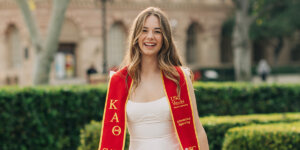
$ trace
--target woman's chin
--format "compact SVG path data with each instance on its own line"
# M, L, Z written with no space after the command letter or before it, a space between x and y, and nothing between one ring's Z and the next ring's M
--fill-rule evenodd
M158 52L157 50L143 50L142 53L142 55L147 56L155 56L159 53Z

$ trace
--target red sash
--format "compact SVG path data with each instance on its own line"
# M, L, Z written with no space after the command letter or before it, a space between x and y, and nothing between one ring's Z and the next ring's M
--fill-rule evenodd
M102 123L102 128L99 146L99 150L123 150L125 144L126 115L126 105L128 98L128 92L132 85L132 80L128 75L126 67L113 75L110 80L106 98L106 102L105 106L104 115ZM165 92L168 98L172 117L173 121L173 125L175 129L177 134L178 140L183 150L201 150L198 142L197 137L196 129L193 114L186 78L183 72L180 67L175 67L180 76L180 82L181 87L180 94L180 99L177 95L177 85L171 80L167 78L162 74L164 85Z

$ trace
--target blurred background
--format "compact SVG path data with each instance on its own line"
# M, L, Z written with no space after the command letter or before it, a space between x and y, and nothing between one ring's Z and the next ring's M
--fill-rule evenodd
M149 6L157 6L167 13L173 31L173 35L184 63L194 71L195 80L210 81L251 81L257 83L262 82L258 69L259 62L263 60L267 63L267 82L300 82L300 43L299 2L295 0L288 1L270 0L256 0L240 1L249 4L245 6L238 1L224 0L101 0L71 0L66 2L62 1L42 0L27 0L29 10L21 9L24 4L16 3L20 0L0 0L0 85L23 85L21 86L40 84L89 84L88 75L93 74L90 82L95 83L106 81L106 73L110 70L114 70L121 62L126 52L128 31L134 19L139 12ZM65 5L61 14L55 14L55 9L59 9ZM48 76L38 81L33 81L41 76ZM63 16L58 19L54 15Z
M94 150L98 148L107 87L108 75L111 70L116 71L126 53L129 30L134 19L140 11L150 6L160 7L168 15L175 42L183 61L194 73L194 85L198 111L200 119L207 134L211 150L267 150L271 149L286 150L300 150L300 18L300 0L0 0L0 150L7 150ZM126 138L126 150L128 147L129 134Z

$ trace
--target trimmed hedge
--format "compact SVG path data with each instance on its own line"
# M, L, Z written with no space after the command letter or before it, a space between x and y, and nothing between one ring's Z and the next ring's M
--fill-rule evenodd
M82 87L77 86L69 87L47 87L25 88L21 88L13 87L0 89L0 150L40 150L44 149L53 150L73 150L77 148L80 142L79 141L80 129L91 120L100 120L102 115L106 90L106 87Z
M236 115L249 114L290 112L300 112L300 84L281 84L275 85L264 84L256 85L245 83L204 83L198 82L194 84L198 110L200 116L215 115Z
M210 81L220 82L229 81L235 81L234 67L208 67L206 68L202 68L194 69L193 72L199 72L201 73L201 77L200 80L205 82ZM288 65L290 66L280 66L274 67L276 66L271 66L271 75L292 74L299 74L300 72L300 66L298 65L293 65L295 66ZM210 79L208 78L204 75L207 70L212 70L218 73L218 78L214 79ZM253 65L255 66L251 67L251 71L252 75L257 75L257 66L259 65Z
M300 122L288 123L290 124L284 123L277 124L259 125L254 125L234 128L229 130L226 134L224 144L222 150L279 150L300 150Z
M225 134L229 129L235 127L239 127L254 124L267 124L271 123L288 122L300 121L300 113L287 113L285 114L268 114L250 115L228 116L221 116L217 117L217 116L204 117L200 118L200 120L202 124L205 129L208 139L210 148L210 150L221 150L225 135Z
M98 149L99 141L100 138L102 125L101 122L97 122L92 120L90 124L85 125L84 129L81 129L80 132L80 145L77 150L96 150ZM97 132L94 132L95 131Z
M204 117L200 118L200 119L207 134L208 139L210 148L210 150L221 150L225 134L230 128L239 127L254 124L266 124L270 123L289 122L300 121L300 113L289 113L285 114L276 114L254 115L232 116L222 116L216 117L218 116ZM91 150L97 148L99 143L101 127L101 123L99 122L92 121L92 123L86 126L84 130L81 131L81 144L78 150ZM126 145L129 146L129 136L127 131L126 141Z
M97 150L99 145L100 136L101 134L102 122L93 121L92 119L91 123L86 125L80 132L80 145L77 150ZM130 137L128 131L126 133L125 146L125 150L127 150L129 146L129 141Z
M19 149L23 150L56 149L73 150L78 147L80 130L84 125L92 120L101 120L105 103L106 89L106 85L99 86L80 86L46 87L36 87L20 88L16 87L0 88L0 149L4 150ZM259 86L241 83L242 84L230 83L195 83L196 94L199 114L200 116L215 115L230 115L258 113L283 112L300 112L300 84L290 85L263 85Z

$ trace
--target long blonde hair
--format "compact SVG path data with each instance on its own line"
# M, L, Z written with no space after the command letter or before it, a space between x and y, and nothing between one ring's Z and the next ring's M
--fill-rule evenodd
M164 12L158 8L154 7L148 7L140 13L138 15L135 19L132 26L130 31L129 36L128 50L124 60L122 66L127 66L129 76L133 79L133 83L132 92L138 86L141 80L141 61L142 57L141 50L138 44L138 39L141 34L144 23L147 18L152 15L157 17L159 19L162 33L163 37L162 47L157 56L158 60L158 66L161 71L163 71L164 75L169 79L173 81L177 84L177 90L180 91L179 80L179 75L174 66L182 66L182 61L181 61L174 43L173 40L171 29L168 19Z

